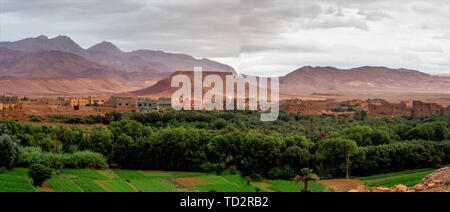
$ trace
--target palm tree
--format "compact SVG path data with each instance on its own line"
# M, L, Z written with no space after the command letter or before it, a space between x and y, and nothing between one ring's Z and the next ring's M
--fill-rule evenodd
M300 175L296 176L294 179L295 182L302 182L304 183L304 187L302 191L303 192L308 192L308 182L312 180L313 181L319 180L319 177L315 174L314 174L312 169L308 168L304 168L300 170Z

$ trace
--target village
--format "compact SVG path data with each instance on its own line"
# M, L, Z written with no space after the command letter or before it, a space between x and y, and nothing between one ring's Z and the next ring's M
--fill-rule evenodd
M142 113L162 111L171 107L171 98L159 98L155 99L138 97L137 98L125 97L97 97L93 96L85 97L30 98L26 97L14 97L2 96L0 99L0 120L27 120L31 117L35 116L44 119L53 116L86 117L92 115L104 115L111 112L132 113ZM339 101L335 99L317 100L288 99L280 101L279 111L287 113L292 113L306 116L311 115L326 115L352 118L356 111L366 111L369 116L376 117L419 116L437 116L450 114L450 107L445 107L436 103L428 103L420 101L414 101L395 103L391 103L383 99L351 100ZM251 108L250 100L246 98L245 105L246 108ZM187 107L193 109L195 105L193 100Z
M103 115L107 113L114 112L128 113L143 112L158 111L164 108L169 108L171 105L171 98L165 98L154 99L142 98L108 97L97 97L92 96L88 97L79 97L71 98L67 97L47 98L8 97L2 97L0 100L0 119L5 120L26 120L32 116L39 117L45 119L52 116L86 117L92 115Z
M398 103L391 103L383 99L352 100L348 100L339 102L335 99L321 100L306 100L304 101L296 99L297 100L285 100L280 103L280 111L288 113L298 113L302 115L327 115L353 117L355 111L366 111L369 116L376 117L390 117L390 118L398 116L437 116L450 114L450 107L445 107L436 103L427 103L420 101L405 101Z

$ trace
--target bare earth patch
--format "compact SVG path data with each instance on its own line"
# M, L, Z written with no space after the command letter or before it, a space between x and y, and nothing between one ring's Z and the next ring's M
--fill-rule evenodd
M204 180L193 177L187 177L183 178L176 178L170 179L176 183L180 184L180 185L188 187L189 186L204 185L211 184L208 180Z
M41 187L39 189L40 192L54 192L54 190L51 186L46 180Z
M330 191L348 191L356 188L362 184L359 181L350 179L333 179L331 180L322 180L318 181L318 182L327 186Z

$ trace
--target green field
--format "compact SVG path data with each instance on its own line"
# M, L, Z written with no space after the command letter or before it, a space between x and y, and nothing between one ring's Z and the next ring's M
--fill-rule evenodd
M254 182L237 174L237 175L226 174L219 176L212 174L197 172L155 172L117 169L107 170L77 169L65 169L62 174L58 175L53 173L52 178L48 180L44 187L38 189L31 185L31 181L27 176L27 169L21 168L17 168L0 175L0 192L33 192L38 191L53 192L175 192L180 191L197 192L260 192L300 192L303 188L303 184L285 180L264 180L260 182ZM414 186L423 178L434 171L433 169L418 169L372 176L357 178L363 184L369 187L377 185L391 187L399 184L403 184L407 186ZM328 190L325 185L315 182L309 182L309 190L315 192L322 192Z
M297 192L301 191L304 187L304 183L298 183L290 181L276 180L271 180L267 182L273 185L268 187L268 188L275 191L282 192ZM323 192L326 190L326 186L322 184L312 181L313 182L309 182L308 187L309 190L313 192Z
M9 171L6 173L0 174L0 191L7 192L33 192L37 190L31 185L31 181L27 178L27 174L26 169L16 169Z
M406 170L406 171L390 173L372 176L359 178L362 183L370 188L378 185L386 187L392 187L396 185L401 184L405 185L409 187L417 184L426 176L430 174L435 170L431 169L420 169L416 170Z
M114 169L110 170L74 169L66 169L59 175L53 173L51 179L47 180L47 184L42 188L36 189L31 185L31 181L27 176L27 169L14 169L4 174L0 174L0 191L22 191L31 192L35 191L56 192L175 192L179 191L200 192L208 192L212 191L221 192L244 192L267 191L262 187L257 184L259 183L249 181L247 178L243 178L239 175L233 175L227 174L222 176L218 176L213 174L197 172L157 172L133 170ZM281 190L279 184L284 181L274 181L273 191L298 191L302 188L301 185L287 181ZM313 184L312 189L319 191L320 189L315 189ZM321 188L326 186L320 185Z
M127 184L127 183L122 180L106 180L102 182L103 184L112 190L116 192L134 192L136 191Z

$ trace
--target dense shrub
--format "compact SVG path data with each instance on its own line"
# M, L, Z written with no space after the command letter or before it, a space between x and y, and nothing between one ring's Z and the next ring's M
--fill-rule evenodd
M113 142L113 136L110 130L106 129L107 128L95 127L97 128L93 129L89 135L83 137L80 144L80 149L83 150L87 150L100 153L107 157L109 157L111 153Z
M443 121L436 121L434 122L426 123L424 124L409 130L407 133L406 137L411 140L416 139L429 140L436 141L440 141L444 140L448 138L450 133L448 128L448 124Z
M45 166L41 164L32 164L29 168L28 172L28 176L33 179L33 185L37 187L40 187L47 179L51 178L51 176L52 170L48 167Z
M206 162L200 167L206 172L215 172L217 176L218 175L221 175L225 170L225 165L222 163L214 163Z
M55 129L55 132L57 140L62 144L62 148L63 152L69 153L73 153L73 152L80 144L83 137L83 132L81 128L72 126L73 127L67 128L59 127Z
M262 180L262 176L260 174L254 173L250 176L252 180L258 182Z
M273 179L290 179L295 177L297 173L295 173L297 172L293 169L288 165L285 166L280 168L280 167L271 168L267 174L268 178Z
M40 118L33 116L28 120L31 122L42 122L42 120Z
M365 160L354 161L354 168L353 172L358 175L370 175L382 172L388 172L399 171L407 169L432 168L438 167L440 165L450 163L450 140L438 142L431 141L415 140L376 146L369 146L361 148L365 155Z
M64 163L65 167L80 168L94 168L103 169L108 167L108 165L105 157L101 154L88 151L80 151L72 154L71 153L70 161Z
M76 152L72 154L63 153L63 154L44 152L38 147L19 147L19 155L17 165L21 167L27 167L33 164L41 164L53 168L57 168L61 165L66 168L97 168L102 169L108 167L106 160L101 154L87 151L81 152Z
M6 128L7 127L2 124L0 126L0 167L5 167L9 169L12 168L16 159L18 151L18 146L17 141L8 134L7 135L8 131Z
M238 171L236 167L237 166L230 166L228 169L229 173L232 175L234 175L238 173Z
M417 167L432 167L449 162L445 138L449 138L449 130L450 116L377 118L367 117L363 114L355 119L349 119L344 117L314 116L280 113L280 120L272 122L260 122L260 113L253 111L228 111L219 113L206 111L167 111L163 113L136 113L132 114L112 113L105 115L70 120L75 123L102 123L109 124L107 128L96 128L84 131L76 127L67 128L32 125L26 125L16 121L0 121L13 141L17 141L22 146L31 146L30 149L22 149L17 164L26 167L35 162L52 167L106 167L106 162L117 164L122 168L139 169L194 171L203 171L202 164L220 164L219 174L226 167L234 167L246 177L256 173L263 177L279 177L286 178L292 174L283 169L288 166L297 171L304 167L311 167L323 176L341 176L347 171L353 174L372 174ZM360 147L348 154L335 148L355 141ZM412 139L432 140L437 142L400 142ZM59 120L69 120L67 117L52 117ZM78 150L87 150L93 152L78 152ZM216 166L213 171L218 171Z

